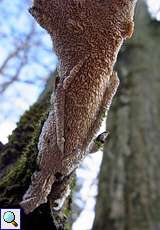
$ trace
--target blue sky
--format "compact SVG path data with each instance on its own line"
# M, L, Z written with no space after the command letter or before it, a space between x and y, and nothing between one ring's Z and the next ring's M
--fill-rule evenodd
M55 70L57 64L57 60L56 56L52 51L52 45L51 40L49 36L34 20L29 14L27 10L31 4L31 1L26 1L16 0L12 1L8 0L3 0L0 4L0 37L1 41L0 46L0 68L9 54L13 52L16 46L20 46L25 43L25 39L28 34L32 29L34 31L34 35L29 41L25 48L27 51L27 57L25 57L25 52L19 52L19 58L12 58L8 63L5 69L4 74L0 74L0 91L3 83L10 80L11 76L14 76L16 70L20 64L23 57L26 62L20 72L18 80L11 84L7 89L0 97L0 141L6 144L8 136L16 126L16 122L17 122L20 116L25 110L29 108L29 105L33 104L36 100L38 96L43 89L48 76L51 70ZM32 82L32 85L25 82Z
M27 64L22 69L19 76L19 80L14 82L11 86L9 86L3 95L0 95L0 141L6 144L8 136L16 126L16 123L19 119L20 115L34 103L45 85L46 80L49 73L56 68L57 63L57 59L52 50L52 44L50 38L44 30L37 25L29 14L27 10L31 4L31 0L2 0L0 3L0 40L1 38L0 47L0 66L1 66L8 54L14 50L15 46L23 44L25 35L30 31L33 25L36 34L30 42L29 50L27 58ZM76 194L75 200L80 207L85 208L73 226L73 230L88 230L91 228L94 217L94 213L93 211L95 203L95 199L94 198L97 193L97 186L92 182L96 180L103 153L99 152L84 160L85 171L80 168L76 171L80 179L78 183L82 183L84 185L78 194ZM10 61L6 70L7 74L4 76L0 74L0 85L5 81L10 79L10 75L14 75L14 72L19 63L19 59L16 58ZM157 13L157 16L160 21L160 0L148 0L150 10L153 14ZM28 84L24 81L31 81L36 84ZM23 53L20 53L20 59L23 58ZM102 128L103 132L105 128L105 123ZM85 178L87 174L89 178ZM36 45L40 43L40 46Z
M24 41L25 36L31 29L31 27L34 27L35 33L29 44L31 44L27 57L27 63L22 69L20 73L19 80L14 82L0 97L0 141L6 143L8 139L8 136L16 126L16 122L17 122L20 116L29 106L35 102L38 96L43 89L49 72L55 69L57 64L57 59L52 50L52 45L51 40L47 33L39 26L29 14L27 10L31 4L31 0L23 0L25 1L17 0L12 1L8 0L3 0L0 4L0 37L1 41L0 46L0 67L4 60L10 52L14 50L15 45L21 45ZM0 75L0 85L5 81L10 79L9 75L14 75L15 70L19 63L18 59L15 58L8 63L6 76ZM150 10L154 15L160 8L160 0L148 0ZM26 81L34 82L34 84L27 84ZM160 20L160 10L157 16ZM37 49L37 43L41 43L40 44ZM23 57L23 53L19 54Z

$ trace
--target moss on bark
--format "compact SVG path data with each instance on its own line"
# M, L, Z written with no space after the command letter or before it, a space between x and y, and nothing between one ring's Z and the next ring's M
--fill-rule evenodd
M49 110L50 104L50 97L53 89L54 83L57 73L55 73L49 79L44 91L40 96L36 103L27 111L23 115L18 123L16 128L11 135L7 144L3 146L1 144L0 157L0 208L8 208L19 207L19 203L22 199L22 197L29 185L31 176L36 167L36 159L38 151L37 146L38 141L40 132ZM25 215L22 210L22 230L43 229L51 230L58 229L64 229L66 217L70 211L70 207L68 202L64 209L61 213L51 213L50 207L49 203L42 205L29 215ZM69 229L70 225L68 224L65 226ZM54 224L55 217L58 219Z

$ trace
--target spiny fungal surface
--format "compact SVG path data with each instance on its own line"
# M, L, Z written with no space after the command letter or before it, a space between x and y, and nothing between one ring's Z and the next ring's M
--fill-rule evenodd
M50 199L53 207L59 202L61 207L64 198L68 190L69 177L86 155L96 149L96 139L95 135L100 127L104 113L109 110L113 96L116 92L119 82L117 75L113 70L114 65L116 61L118 52L124 40L131 37L133 30L133 16L136 0L38 0L34 0L32 8L29 10L32 15L42 27L48 31L53 41L54 48L59 60L59 82L55 91L52 95L50 113L43 127L39 140L38 147L39 151L37 161L39 169L33 174L29 188L23 198L21 205L26 213L33 211L36 207ZM58 206L54 208L58 211Z

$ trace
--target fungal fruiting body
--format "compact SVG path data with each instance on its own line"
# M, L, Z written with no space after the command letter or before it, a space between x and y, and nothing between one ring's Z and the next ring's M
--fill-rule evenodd
M95 135L99 129L102 121L102 114L109 110L113 96L116 92L119 82L117 75L112 69L116 61L118 52L122 44L124 39L131 36L133 31L133 14L136 0L69 0L34 0L30 12L41 26L47 30L53 41L55 50L59 59L59 82L51 99L51 107L49 115L42 129L38 145L39 150L37 163L39 170L34 173L32 177L31 184L24 196L21 205L26 213L31 212L42 203L47 202L47 198L50 192L54 201L62 200L64 195L68 189L68 183L65 179L69 177L86 155L93 149L95 142Z

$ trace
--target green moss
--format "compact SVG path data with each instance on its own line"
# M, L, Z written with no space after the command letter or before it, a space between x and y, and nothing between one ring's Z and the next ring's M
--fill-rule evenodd
M14 166L14 167L10 169L10 168L6 171L6 175L0 183L0 187L1 189L6 187L10 185L15 183L16 180L17 182L17 177L18 179L22 171L24 171L25 167L25 164L27 160L26 155L22 155L21 157ZM12 180L12 184L11 182Z
M30 176L35 169L36 165L36 157L38 152L37 145L40 132L42 126L47 114L43 107L41 110L38 110L39 116L38 117L36 111L33 107L34 112L32 115L30 112L30 115L36 117L36 121L39 119L37 118L42 119L40 123L36 124L36 122L32 123L33 127L34 127L33 130L28 133L28 135L26 134L28 139L24 145L24 146L21 153L17 151L15 151L17 158L19 155L19 159L6 170L5 175L7 176L4 176L0 183L0 190L3 188L15 183L18 182L22 185L23 183L26 184L26 177L30 177ZM24 116L21 120L23 124L29 120L27 118L26 121ZM36 107L37 109L37 105L33 105ZM10 138L13 138L14 134L13 136ZM49 110L46 108L45 108L45 109Z
M39 101L30 107L29 111L25 112L18 123L16 128L13 133L9 138L9 142L3 149L0 160L0 169L3 177L0 182L0 190L1 194L0 196L0 200L3 200L3 197L11 198L16 200L11 202L13 203L19 202L16 198L21 199L21 193L13 198L11 191L8 195L8 187L13 187L17 186L21 188L20 192L25 191L29 184L31 176L36 167L36 159L38 151L37 146L38 141L41 130L43 124L46 119L48 113L50 102L50 97L51 91L48 91L44 98Z
M41 128L43 124L43 122L41 122L35 129L34 133L32 133L33 135L32 139L30 139L31 143L24 148L23 153L20 157L15 164L8 168L3 179L0 183L0 189L4 188L12 184L14 184L18 182L22 185L26 184L26 179L29 178L35 169L36 165L36 158L38 151L37 147L38 139ZM42 115L43 119L45 117L46 119L46 114L44 114Z
M76 183L76 176L74 173L71 178L70 186L71 190L71 194L70 195L66 201L63 209L63 219L65 219L64 226L64 230L71 230L72 228L72 222L73 224L72 215L72 198L74 191L75 193Z
M10 164L13 164L21 154L26 146L28 145L37 126L37 120L38 122L42 115L42 114L47 108L47 104L45 105L40 105L37 103L31 107L29 111L25 112L25 113L22 117L17 125L17 127L9 138L9 143L3 148L3 152L1 153L0 162L0 168L1 170L5 167Z
M103 145L100 141L96 140L94 142L98 148L98 149L103 150L103 149L104 143Z
M9 143L2 148L0 160L0 171L1 175L0 186L0 207L19 207L19 203L22 199L22 197L29 185L30 184L31 176L37 167L36 162L37 154L38 152L37 145L43 124L47 117L50 105L50 100L51 90L47 88L44 93L39 99L37 103L30 107L29 111L25 112L18 123L17 127L9 138ZM48 220L49 217L58 226L65 225L65 220L70 216L71 212L71 198L69 198L65 207L64 212L62 212L62 220L57 212L57 219L55 212L53 217L51 214L48 204L38 208L39 212L34 212L32 216L26 216L27 220L34 216L35 220L42 218ZM66 229L71 229L70 221L69 220L65 228ZM50 81L49 88L52 89L53 84ZM72 189L75 185L75 179L72 182ZM46 214L47 209L48 213Z
M66 220L64 225L64 229L67 230L71 230L72 228L71 213L72 213L71 210L71 206L70 208L71 204L71 197L67 200L67 204L64 208L63 211L63 215Z
M64 230L71 230L72 228L70 224L68 222L66 225L65 223L65 227Z
M76 175L74 175L72 179L71 185L70 185L72 193L76 188Z
M71 211L67 206L64 210L64 214L67 219L71 214Z
M102 119L107 118L107 112L105 111L103 113L102 111L101 117L102 115Z

